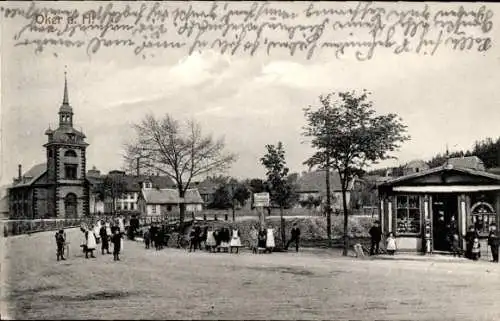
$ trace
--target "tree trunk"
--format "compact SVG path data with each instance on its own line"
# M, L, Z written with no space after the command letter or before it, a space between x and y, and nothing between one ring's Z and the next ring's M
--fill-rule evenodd
M326 201L326 209L327 223L327 227L328 247L332 247L333 243L332 245L331 224L331 197L330 176L330 169L328 166L326 169L326 192L327 196Z
M232 217L234 223L235 220L235 209L234 200L232 200Z
M281 230L282 248L285 249L286 243L286 233L285 228L284 211L283 206L280 206L280 212Z
M179 204L179 220L180 226L182 226L184 222L185 217L186 207L184 202L183 202ZM179 188L179 194L181 199L183 200L185 195L185 193L183 189L181 188Z
M341 181L342 191L343 208L344 216L344 243L343 256L347 256L348 255L349 245L348 224L348 216L347 199L346 195L347 191L347 187L345 182L343 180Z

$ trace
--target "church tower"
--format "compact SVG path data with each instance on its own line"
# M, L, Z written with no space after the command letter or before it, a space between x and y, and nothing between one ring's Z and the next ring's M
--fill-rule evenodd
M77 130L73 127L73 110L69 102L68 87L67 80L65 71L63 99L62 103L59 109L59 125L57 129L53 130L49 127L45 133L48 137L48 142L43 146L46 148L47 166L47 181L49 188L47 198L48 213L55 213L57 218L76 218L89 214L89 189L86 177L86 149L88 145L85 141L86 136L81 132Z

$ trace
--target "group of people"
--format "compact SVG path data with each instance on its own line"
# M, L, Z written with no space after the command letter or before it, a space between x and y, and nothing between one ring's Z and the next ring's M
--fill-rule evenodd
M203 230L195 223L190 232L190 244L189 251L194 250L197 248L202 248L202 242L205 246L205 250L212 252L227 252L232 253L235 249L235 253L239 253L239 250L242 246L241 238L239 229L234 226L224 226L215 229L211 226L205 226Z
M460 241L460 236L458 230L458 226L453 216L449 224L437 229L441 234L434 237L435 242L434 247L440 249L450 249L454 256L463 257L473 260L479 260L481 256L481 248L480 237L475 225L471 225L464 237L465 245L465 251L461 248ZM498 234L496 224L491 224L487 243L491 250L492 258L492 262L499 262L499 254L500 239ZM371 242L370 255L374 255L379 253L379 245L382 239L382 232L378 221L376 221L369 231ZM389 255L394 255L397 249L394 235L391 231L387 236L386 241L386 249ZM443 220L438 219L438 223Z
M173 230L168 228L166 225L161 225L154 223L149 228L144 231L143 235L143 239L145 244L145 248L148 249L153 246L157 249L155 250L160 250L164 248L168 243L170 235Z
M123 249L123 236L125 233L125 226L122 218L118 218L113 223L100 220L91 228L83 224L80 229L84 236L84 239L81 246L86 258L95 258L94 251L98 250L96 245L101 244L101 255L110 254L110 243L113 243L113 257L115 261L120 261L119 254Z
M465 238L466 246L465 257L474 260L478 260L481 256L481 245L479 241L479 234L475 226L471 225L468 232L466 233ZM492 256L492 262L499 263L499 256L498 256L500 241L497 231L496 224L491 224L490 229L487 241L487 245L490 247ZM454 249L459 241L458 235L455 235L454 242Z
M218 252L229 253L239 253L240 248L243 247L240 230L234 225L225 225L215 228L209 225L202 226L196 222L194 222L188 233L188 251L193 252L197 250L205 250L212 253ZM272 253L275 247L275 238L276 230L271 226L266 228L263 226L259 229L255 226L251 226L249 234L249 246L253 253ZM181 239L183 236L183 229L179 227L178 230L169 228L165 226L158 226L154 224L143 232L143 237L146 250L154 244L157 250L161 249L167 244L171 234L174 232L178 232ZM299 251L300 230L297 224L294 224L291 233L291 239L286 243L287 250L291 243L295 243L295 251ZM182 247L179 243L177 247Z

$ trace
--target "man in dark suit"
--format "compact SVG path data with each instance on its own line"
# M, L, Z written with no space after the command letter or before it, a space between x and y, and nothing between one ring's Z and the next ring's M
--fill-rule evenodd
M379 253L379 245L381 240L382 232L379 225L379 221L375 221L373 226L370 228L369 233L371 237L371 242L370 255L374 255Z
M497 233L496 226L497 225L493 224L492 223L490 232L488 238L488 245L490 246L492 254L493 259L492 262L496 262L497 263L499 262L499 258L498 254L499 250L499 238Z
M291 238L287 243L285 249L286 250L288 250L289 245L293 242L295 242L295 243L296 252L300 251L299 250L300 230L297 225L297 223L294 223L291 232Z

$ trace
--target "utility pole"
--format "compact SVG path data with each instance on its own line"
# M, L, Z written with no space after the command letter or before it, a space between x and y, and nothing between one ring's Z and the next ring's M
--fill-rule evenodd
M233 222L235 222L235 206L234 202L235 198L234 186L234 182L231 182L231 200L232 210L232 214Z

